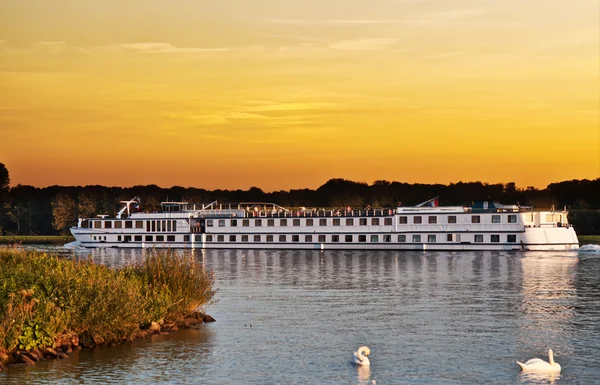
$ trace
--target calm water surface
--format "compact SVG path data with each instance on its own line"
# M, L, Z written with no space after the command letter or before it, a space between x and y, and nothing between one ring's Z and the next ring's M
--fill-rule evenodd
M31 367L10 367L8 373L0 373L0 383L23 384L77 383L188 384L373 384L442 384L600 384L600 247L587 245L581 252L478 252L250 251L246 250L196 251L194 255L208 268L215 271L218 303L206 311L218 320L197 329L181 331L115 347L81 351L64 360L45 360ZM140 251L90 250L50 248L69 257L78 258L90 255L100 263L116 266L143 258ZM549 347L563 368L561 375L528 376L521 374L515 361L538 357L546 360ZM363 344L371 348L371 368L360 369L350 363L351 353Z

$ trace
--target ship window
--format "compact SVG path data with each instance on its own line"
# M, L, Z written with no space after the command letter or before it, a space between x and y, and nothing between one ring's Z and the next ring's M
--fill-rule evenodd
M490 241L493 243L499 243L500 241L500 235L498 234L492 234L490 237Z
M352 242L353 240L353 236L351 235L345 235L345 242Z
M195 235L195 241L197 242L201 242L202 240L202 235Z
M492 223L501 223L501 219L500 215L492 215Z
M448 222L449 224L453 224L457 223L457 217L454 215L450 215L452 216L448 216Z
M122 228L122 221L114 221L114 228ZM147 230L150 231L148 227L147 226Z
M507 242L514 243L516 243L516 235L512 234L508 234L510 235L507 235Z
M167 231L170 232L172 231L172 221L169 220L166 222L167 226Z
M262 219L256 219L254 225L256 227L261 227L262 225Z
M142 240L142 236L140 235L136 235L134 238L135 241L137 242L141 242Z
M314 222L312 218L307 218L306 221L306 226L313 226L314 224Z
M101 221L94 221L94 223L93 221L94 225L93 227L96 228L101 228Z
M358 235L358 241L361 242L366 242L366 235L362 234L363 235Z
M248 235L242 235L242 242L248 242Z
M331 242L335 243L339 242L339 235L332 235Z
M267 222L267 226L272 227L276 226L275 225L274 223L275 223L274 219L268 219Z
M338 218L334 218L332 222L333 226L340 226L340 219Z
M359 225L362 226L366 226L367 224L367 218L360 218L359 221Z
M326 236L324 235L318 235L318 242L326 242Z
M326 218L323 218L319 219L319 226L327 226L327 220Z
M120 234L118 237L117 235L117 241L120 242L121 242L122 238Z
M408 223L407 218L407 216L401 216L399 217L398 218L398 224L406 224Z
M478 215L472 215L471 218L471 223L480 223L480 216Z
M92 238L95 242L96 239L96 236L92 236Z
M217 235L217 242L224 242L224 235Z
M270 234L266 236L266 241L269 242L273 242L273 235Z
M371 239L370 242L375 243L379 242L379 238L378 235L371 235Z
M452 242L453 240L453 234L447 234L447 240L448 242Z
M300 226L300 219L293 219L293 226Z
M312 235L305 235L305 242L312 242Z
M437 216L429 216L428 219L428 223L431 224L436 224L437 222Z
M390 217L386 218L384 218L384 225L389 226L393 225L392 224L392 218Z
M422 217L420 216L414 216L413 221L414 224L421 224L422 222Z
M517 216L515 215L508 215L508 223L517 223Z
M144 224L143 221L135 221L135 228L142 229L144 228Z
M152 242L153 240L153 236L151 235L146 235L145 237L145 241L148 242Z
M231 221L230 219L230 226L233 227L237 227L237 221L236 219L232 219Z
M229 241L232 242L236 242L236 235L230 235L229 237Z
M245 227L249 227L249 221L248 219L244 219L243 221L242 219L242 226Z
M482 243L484 238L482 234L475 234L474 238L474 242L477 243Z
M299 242L299 235L292 235L292 242Z
M287 239L285 238L287 238L286 235L279 235L279 242L286 242Z
M175 242L175 235L167 235L167 242ZM189 237L188 240L189 242Z
M378 226L380 223L379 218L372 218L371 223L371 225L376 226ZM390 219L391 221L391 218L387 218L385 219Z
M427 242L430 243L435 243L436 241L436 235L432 234L429 234L428 237Z
M254 242L261 242L261 235L254 235Z
M421 241L421 235L413 235L412 240L413 243L420 243Z
M162 235L157 235L156 237L156 241L159 242L164 242L164 236Z
M221 219L222 220L218 220L218 226L221 227L225 227L225 220Z
M404 234L399 234L398 237L398 242L406 242L406 235Z
M112 221L105 221L104 223L104 227L107 228L111 228L112 226Z
M281 219L280 222L280 226L285 227L287 226L287 219Z
M387 234L385 235L383 235L383 242L387 243L391 242L391 235Z
M213 240L213 236L211 235L207 235L206 238L206 242L212 242Z
M183 237L183 241L186 242L190 242L190 235L184 235Z
M158 232L162 231L162 221L157 221L157 231L160 231Z
M130 242L132 238L130 237L132 236L127 235L125 236L124 237L124 242Z
M176 220L173 220L172 223L172 231L174 231L175 233L176 229L176 222L177 224Z
M206 221L206 226L208 227L212 227L213 225L213 220L209 219L207 220Z
M133 228L133 224L132 221L125 221L125 228Z
M346 221L346 226L353 226L354 224L353 218L347 218Z

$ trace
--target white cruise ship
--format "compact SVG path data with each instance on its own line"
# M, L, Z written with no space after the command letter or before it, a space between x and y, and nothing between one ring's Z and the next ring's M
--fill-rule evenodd
M70 230L81 246L92 248L103 247L126 248L188 248L195 249L212 248L235 249L314 249L318 250L341 249L384 250L575 250L580 247L574 228L568 223L566 210L535 211L528 207L513 205L502 205L496 202L476 202L471 206L438 206L435 198L413 207L398 207L394 209L306 209L290 210L275 204L251 202L232 205L220 205L215 202L199 208L189 206L187 202L163 202L159 213L136 212L139 202L138 198L123 202L123 207L114 218L102 215L95 218L79 219L77 226Z

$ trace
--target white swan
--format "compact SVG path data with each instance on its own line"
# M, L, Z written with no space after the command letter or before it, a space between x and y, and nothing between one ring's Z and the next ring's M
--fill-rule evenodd
M517 361L517 364L521 367L522 371L527 372L549 373L556 372L561 372L561 365L554 361L552 348L548 351L549 363L543 360L538 358L529 359L528 361L524 363Z
M353 353L353 356L352 361L354 364L367 366L371 364L367 356L371 353L369 348L365 346L361 346L358 350Z

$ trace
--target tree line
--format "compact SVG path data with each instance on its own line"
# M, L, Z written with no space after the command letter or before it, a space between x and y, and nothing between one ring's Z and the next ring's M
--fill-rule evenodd
M413 184L380 180L370 184L337 178L330 180L315 190L301 189L285 191L265 192L256 186L246 190L207 190L199 188L175 186L168 188L151 185L127 187L83 186L53 186L41 188L25 185L10 186L9 172L4 164L0 162L0 234L34 235L68 234L70 227L76 224L78 217L91 217L102 214L115 215L121 207L120 201L129 200L136 196L140 198L142 211L152 212L158 210L162 201L185 201L198 206L217 200L222 203L255 202L271 202L286 207L324 207L345 208L380 207L413 206L438 195L440 205L468 205L477 200L497 201L501 203L561 210L565 207L570 211L569 220L581 235L600 234L600 178L593 180L571 180L549 184L545 189L537 189L533 187L519 188L513 182L493 184L478 182L462 182L447 184Z

